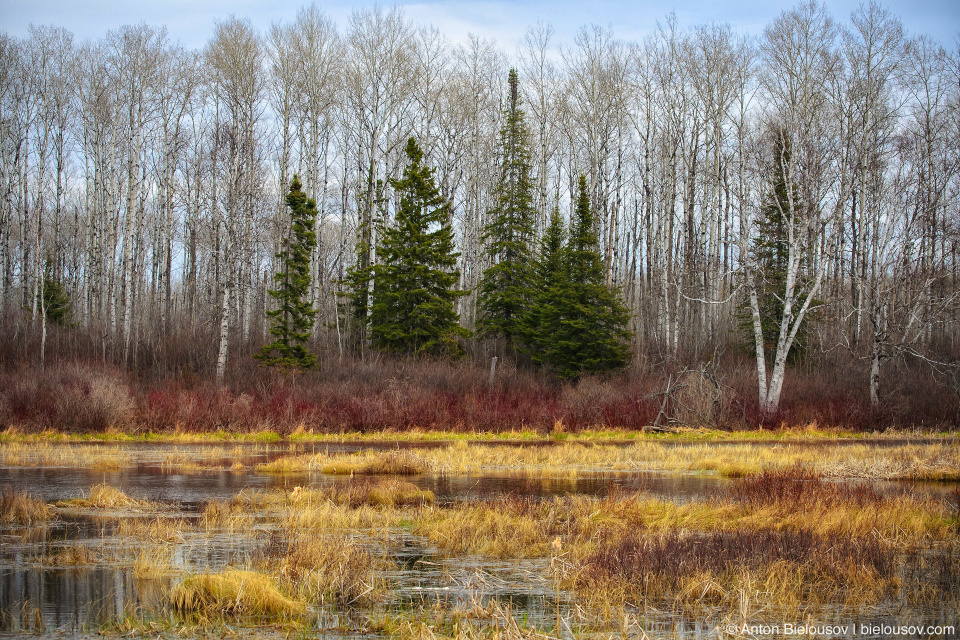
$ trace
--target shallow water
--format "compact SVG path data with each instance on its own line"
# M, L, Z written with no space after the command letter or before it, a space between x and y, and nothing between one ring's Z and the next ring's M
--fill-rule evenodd
M51 524L40 528L0 527L0 632L36 632L60 638L94 633L104 624L162 609L163 595L175 578L139 579L132 566L140 545L116 535L117 519L70 512ZM97 483L107 483L134 498L164 503L182 517L196 517L206 502L230 499L242 490L331 486L350 481L348 477L317 474L282 476L255 473L254 466L286 455L396 448L399 443L327 444L174 445L154 444L69 444L96 448L97 453L120 454L127 462L119 469L79 469L68 466L0 467L0 487L9 486L51 503L81 496ZM586 623L567 594L557 593L550 578L549 560L500 561L476 557L454 557L439 552L420 536L399 532L385 540L367 541L391 557L397 566L385 575L390 588L383 607L428 608L435 602L465 609L484 606L494 598L509 605L514 615L542 628L552 628L557 604L573 630ZM434 493L438 502L490 500L506 494L546 498L558 495L605 495L612 491L644 491L657 497L685 502L724 492L730 481L710 474L639 472L534 477L507 472L480 476L416 476L403 478ZM188 573L243 565L271 531L255 526L252 531L214 534L191 532L165 545L174 566ZM656 633L674 638L720 638L715 616L702 619L659 610L637 610L608 631L639 638L641 626L652 639ZM65 568L44 566L43 560L72 545L85 545L96 552L97 565ZM895 614L912 624L957 624L955 611L902 609ZM317 624L326 637L360 637L333 631L351 628L348 614L321 607ZM872 483L882 493L908 492L936 496L953 487L941 483ZM882 624L891 621L891 610L877 610L856 619L821 619L816 624ZM882 633L856 633L839 637L889 638ZM759 632L758 637L777 637Z

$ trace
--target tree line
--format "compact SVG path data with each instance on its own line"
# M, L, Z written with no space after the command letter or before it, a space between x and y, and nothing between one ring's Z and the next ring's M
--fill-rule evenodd
M268 341L267 313L279 309L271 290L293 228L286 200L295 173L305 197L315 201L310 255L300 257L297 278L314 313L305 329L321 357L354 355L389 344L395 332L378 309L392 295L384 282L378 298L376 279L407 247L390 248L390 232L402 212L411 136L433 177L450 235L452 311L456 326L485 340L472 351L521 357L560 369L529 323L548 322L559 304L595 309L607 292L622 299L631 356L706 359L719 347L741 344L756 358L759 404L774 411L793 358L839 350L869 363L870 398L879 404L884 363L910 356L958 380L958 210L960 182L960 64L957 53L926 37L907 35L896 16L872 2L841 22L813 0L785 11L753 38L722 24L681 29L672 15L640 42L626 42L600 27L583 27L570 47L557 47L549 25L531 26L515 52L478 37L454 46L435 28L411 23L399 9L364 8L339 27L314 6L299 10L295 20L263 30L238 17L217 22L207 46L194 52L172 42L162 26L122 26L98 40L79 43L63 27L33 27L27 38L0 37L0 281L4 311L40 323L69 296L72 322L92 332L115 361L131 363L141 342L162 343L188 328L203 328L216 338L211 355L219 378L234 357ZM577 292L539 285L518 316L510 300L550 277L549 254L562 246L568 275L574 262L592 284Z

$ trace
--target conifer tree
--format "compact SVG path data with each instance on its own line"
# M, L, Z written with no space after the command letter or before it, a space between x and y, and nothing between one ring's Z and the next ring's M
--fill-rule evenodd
M379 263L374 268L374 297L370 319L370 334L373 345L382 350L398 353L460 356L464 350L455 337L469 337L469 332L460 326L454 304L456 299L466 293L455 289L459 276L450 220L450 204L444 199L435 185L431 168L423 164L423 153L412 136L406 145L407 165L400 180L390 180L398 201L394 224L380 230Z
M266 365L292 369L307 369L316 366L316 356L306 350L305 344L309 340L311 327L316 314L309 299L310 275L310 257L317 240L314 230L317 212L314 201L307 198L298 177L294 176L286 201L290 211L291 221L290 233L284 241L284 245L277 257L280 261L282 270L273 276L278 288L268 292L277 302L279 308L266 312L271 321L270 333L275 339L254 356Z
M505 122L500 132L501 158L496 192L499 194L494 208L489 211L489 221L484 230L485 253L491 264L484 272L480 282L478 300L479 312L478 326L482 335L502 335L509 346L513 346L514 340L522 331L523 318L528 313L533 277L533 260L531 245L534 236L535 214L528 135L518 93L517 69L511 69L509 75L509 105L505 112Z
M523 319L522 330L525 345L535 363L556 369L562 358L554 339L560 331L564 308L569 295L570 282L567 269L566 240L566 230L558 210L554 209L541 241L538 259L535 266L531 304Z
M629 334L627 330L628 313L618 293L604 283L603 270L585 177L581 176L569 240L563 248L563 226L558 213L554 212L542 244L535 286L535 300L528 315L526 339L533 361L547 366L562 378L576 378L585 373L595 373L622 368L627 362Z
M561 335L558 340L561 349L566 353L567 363L560 373L568 378L582 372L591 373L622 368L627 362L629 333L626 328L629 314L618 292L604 282L604 274L595 227L594 218L585 177L580 175L577 198L568 247L568 265L570 284L567 315Z
M52 273L52 261L48 258L45 265L42 292L42 306L46 321L63 326L70 326L71 312L71 301L62 284Z

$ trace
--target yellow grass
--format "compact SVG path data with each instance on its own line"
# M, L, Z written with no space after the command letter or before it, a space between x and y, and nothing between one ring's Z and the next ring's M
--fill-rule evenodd
M379 559L350 537L320 537L313 535L301 535L288 542L285 554L278 558L268 558L267 569L277 572L303 600L333 602L341 606L374 602L383 587L382 571L389 566L384 559Z
M0 494L0 522L9 524L32 525L48 521L53 518L53 509L41 500L23 492L17 492L10 489L4 489Z
M555 445L514 446L457 442L438 448L420 450L416 453L363 451L350 454L288 456L257 467L258 471L274 473L319 472L344 475L372 473L423 473L435 475L469 475L507 471L536 475L621 471L707 472L730 477L745 477L767 470L794 468L811 471L828 478L915 479L960 479L960 444L955 440L940 442L888 445L880 443L817 446L801 442L766 443L736 443L708 442L689 444L641 441L626 445L603 444L566 441Z
M272 578L264 574L246 570L230 570L221 573L190 576L174 587L170 595L170 602L175 611L211 619L219 619L223 617L244 618L275 618L301 615L305 610L303 603L292 599L282 593Z
M148 501L131 498L121 490L104 483L100 483L92 487L87 497L72 499L60 502L60 506L67 506L102 509L121 509L138 510L157 509L161 505Z
M593 440L569 439L559 443L507 446L491 441L485 444L458 439L434 449L402 450L387 452L368 450L353 454L290 455L256 467L259 472L272 473L389 474L415 473L460 475L509 470L533 475L634 470L673 471L697 471L739 477L767 470L795 467L814 471L826 477L850 478L945 480L960 479L960 442L954 437L888 445L882 437L873 442L835 444L830 432L801 432L748 432L735 434L746 439L756 438L757 442L729 442L714 432L671 439L636 437L627 445L612 445L613 432L596 433ZM121 445L55 440L27 440L23 435L0 440L0 466L54 466L117 469L133 464L135 456ZM181 469L208 467L242 452L226 447L204 447L200 452L203 464L197 463L197 450L174 451L167 455L167 467ZM520 433L515 441L524 441L528 434ZM269 441L273 436L265 433L260 441Z

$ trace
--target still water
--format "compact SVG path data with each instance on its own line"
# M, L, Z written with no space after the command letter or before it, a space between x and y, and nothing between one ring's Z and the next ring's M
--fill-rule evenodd
M101 517L87 513L63 512L55 522L33 529L0 525L0 633L37 633L51 637L85 637L118 620L161 610L165 595L175 578L137 577L136 560L145 550L116 531L121 518L145 515L117 514ZM90 445L125 458L123 467L106 470L56 465L0 468L0 486L26 492L49 503L80 497L100 482L120 489L132 498L156 501L187 522L197 519L206 502L228 500L244 490L268 490L298 486L323 488L350 481L346 477L317 474L282 476L255 473L255 465L283 456L318 452L347 453L365 448L386 449L401 446L396 443L324 444L185 445L180 444ZM485 606L492 598L507 603L516 616L543 628L550 628L558 605L574 631L580 610L567 594L557 591L550 577L549 559L501 560L475 557L452 557L433 548L425 538L399 531L369 543L392 559L394 566L386 575L389 592L383 607L428 607L437 601L454 606ZM722 492L730 481L713 475L644 472L596 473L575 476L537 477L507 473L477 476L416 476L403 478L434 493L438 504L487 500L508 494L542 498L561 495L605 495L612 491L643 491L657 497L682 502L700 499ZM187 528L162 545L171 565L187 574L246 564L257 549L251 532L213 534ZM621 630L631 637L642 627L651 638L657 634L692 639L720 637L716 621L695 619L665 610L627 614ZM358 637L348 612L320 608L316 632L325 637ZM50 566L42 560L79 546L94 550L96 561L75 566ZM875 487L884 493L925 492L938 496L944 486L878 482ZM915 622L956 624L955 612L902 610ZM820 621L859 624L889 620L889 612L873 611L859 617ZM170 463L177 460L201 462L189 465ZM859 637L893 637L883 633Z

